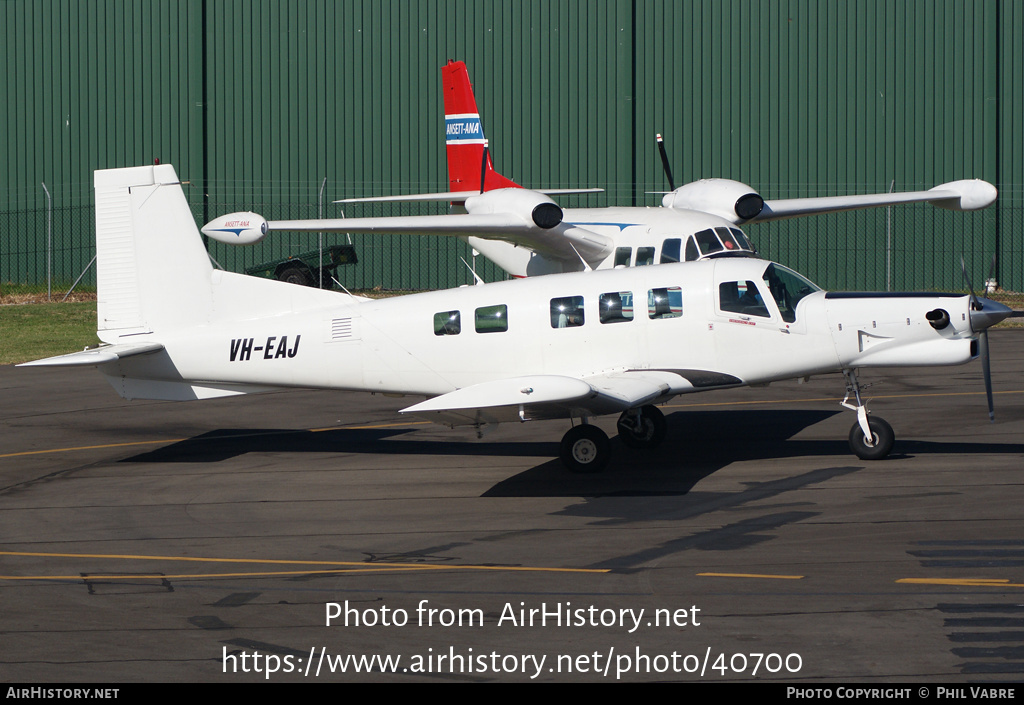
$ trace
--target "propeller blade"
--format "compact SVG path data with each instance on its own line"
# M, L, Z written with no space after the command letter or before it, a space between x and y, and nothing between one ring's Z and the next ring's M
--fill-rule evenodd
M662 135L659 132L656 136L656 139L660 153L662 163L669 185L670 191L675 191L674 181Z
M485 183L487 168L488 155L489 149L488 142L485 138L483 148L481 170L480 193L483 194L485 190Z
M966 267L964 258L962 254L961 259L961 265L963 278L970 292L971 300L971 306L972 310L980 311L982 307L974 291L973 285L969 278Z
M988 328L1009 316L1013 312L1004 305L987 298L979 299L975 293L968 276L963 256L961 256L961 265L964 280L970 290L971 302L970 323L972 330L978 333L979 353L983 368L983 376L985 385L990 421L994 422L994 405L990 364L990 351L988 339ZM994 256L990 270L990 280L994 269L996 260Z
M992 384L990 368L990 360L988 338L988 332L987 329L979 335L979 353L982 361L983 369L983 374L987 398L990 421L994 423L994 406Z

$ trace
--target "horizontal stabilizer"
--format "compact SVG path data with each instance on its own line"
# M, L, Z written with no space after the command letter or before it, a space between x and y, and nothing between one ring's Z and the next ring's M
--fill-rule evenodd
M95 366L119 360L131 356L154 353L164 349L164 345L157 343L141 343L137 344L124 344L108 345L72 353L23 363L17 366L21 367L36 366L66 366L70 367L83 366Z

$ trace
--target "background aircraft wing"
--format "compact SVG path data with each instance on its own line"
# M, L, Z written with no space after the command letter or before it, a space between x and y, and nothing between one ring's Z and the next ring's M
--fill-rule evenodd
M551 228L544 228L516 213L460 214L417 216L402 216L312 220L267 221L268 231L410 234L470 237L513 243L541 253L576 262L581 255L592 266L611 253L614 241L609 237L581 227L561 222Z
M996 200L997 190L993 185L983 180L963 180L944 184L926 191L856 195L852 196L823 197L766 200L759 214L746 222L762 222L815 214L920 202L927 202L944 209L959 211L975 210L986 207Z

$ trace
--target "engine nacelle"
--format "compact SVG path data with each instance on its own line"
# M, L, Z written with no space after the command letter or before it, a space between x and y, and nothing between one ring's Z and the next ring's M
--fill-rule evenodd
M735 223L741 223L756 217L761 211L764 205L764 199L750 186L734 180L718 178L711 178L688 183L665 195L662 201L663 207L684 210L691 210L713 214Z
M505 188L486 192L480 195L467 198L464 204L467 212L475 215L497 213L514 213L542 229L551 229L560 224L563 218L562 209L547 195L527 189L515 188Z
M248 212L238 212L221 216L211 221L201 228L202 232L215 240L234 245L244 245L253 244L263 239L268 233L268 225L266 219L256 213Z

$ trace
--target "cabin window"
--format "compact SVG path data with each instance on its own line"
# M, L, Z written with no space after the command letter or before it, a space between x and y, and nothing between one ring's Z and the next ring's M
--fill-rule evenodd
M477 308L475 312L475 329L477 333L485 333L504 332L508 330L507 311L507 305L495 305L485 307Z
M681 249L681 238L670 238L663 241L661 254L660 263L672 263L681 261L680 257Z
M434 334L437 336L452 335L458 335L461 331L461 325L460 312L457 310L453 311L439 312L434 314Z
M601 323L613 323L633 320L633 305L632 292L626 292L613 292L601 294L599 298L599 314Z
M655 247L639 247L637 251L635 266L654 265Z
M623 266L629 267L632 254L632 247L620 247L615 250L614 267Z
M582 326L584 322L584 301L582 296L571 296L551 299L550 306L550 316L552 328L566 328Z
M758 290L755 281L744 281L722 282L719 286L719 310L752 316L769 318L770 314Z
M649 318L654 319L673 318L682 316L682 292L680 287L669 287L649 290L648 295Z

